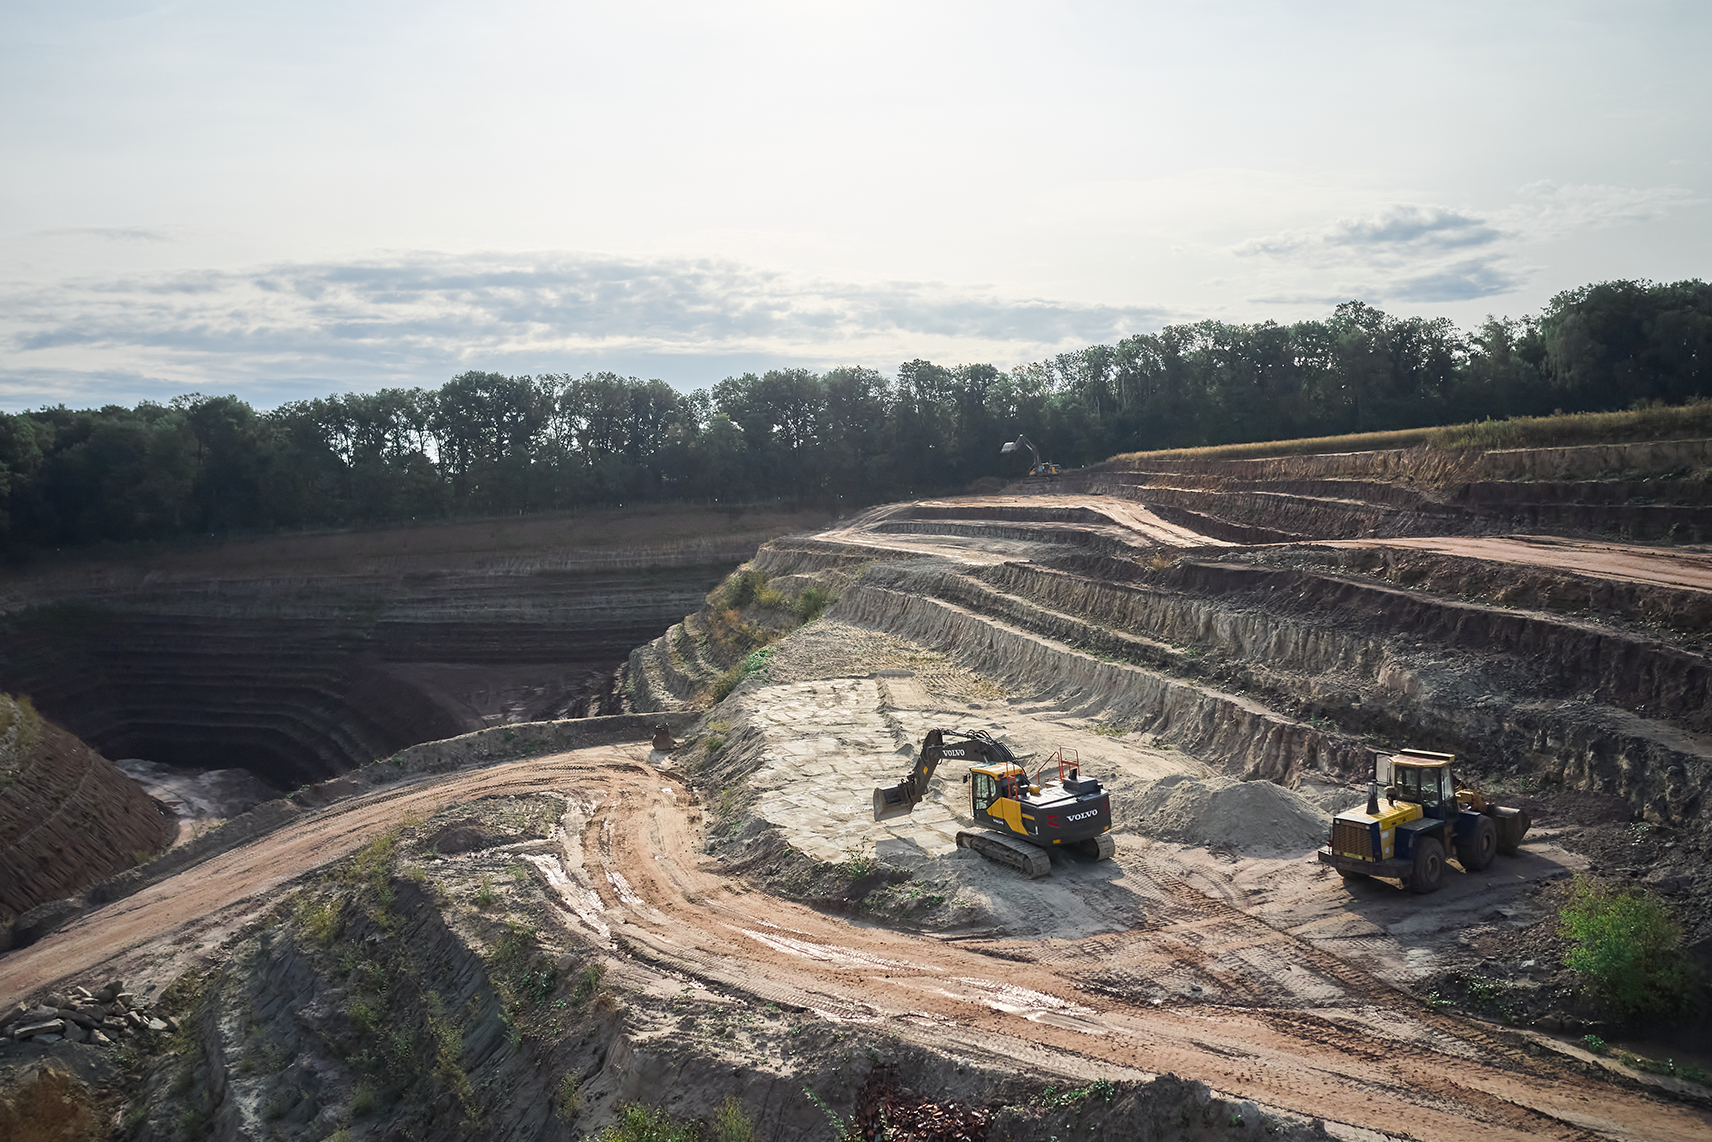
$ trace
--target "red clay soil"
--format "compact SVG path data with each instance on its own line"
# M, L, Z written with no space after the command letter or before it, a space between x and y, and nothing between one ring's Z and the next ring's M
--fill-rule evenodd
M1176 902L1167 920L1153 919L1133 932L1063 940L961 942L852 924L744 886L701 853L700 813L686 784L641 762L644 747L598 747L412 783L335 805L101 910L0 963L0 1005L38 993L56 982L100 974L132 978L149 963L157 973L193 925L238 925L271 909L292 880L350 852L411 813L485 796L557 791L579 805L581 866L572 871L597 891L613 947L638 961L712 980L765 1000L814 1010L827 1018L871 1023L933 1048L1032 1065L1078 1056L1135 1073L1189 1073L1224 1092L1333 1121L1425 1140L1626 1138L1651 1142L1712 1138L1712 1114L1584 1073L1574 1063L1468 1021L1446 1016L1200 892L1165 866L1148 872ZM1158 955L1150 931L1164 922L1211 945L1273 960L1284 975L1335 990L1354 1001L1332 1011L1279 1004L1140 1003L1083 986L1096 972ZM599 932L566 910L565 925L599 941Z
M130 867L165 847L176 836L177 824L132 779L73 735L44 721L41 746L12 782L0 790L0 915L21 913L42 903L73 896L92 883Z

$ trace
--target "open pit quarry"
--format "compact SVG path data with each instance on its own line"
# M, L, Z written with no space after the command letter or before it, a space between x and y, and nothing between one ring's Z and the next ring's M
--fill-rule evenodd
M114 758L172 739L207 766L248 767L296 789L88 888L0 960L0 1127L21 1140L80 1114L95 1138L584 1138L637 1102L713 1127L733 1106L764 1137L898 1139L1712 1139L1712 1089L1586 1050L1582 1036L1622 1032L1562 967L1556 903L1575 872L1644 885L1675 905L1703 962L1712 928L1706 861L1712 616L1712 441L1500 452L1393 451L1246 461L1133 459L993 493L897 503L766 542L722 585L661 570L658 607L640 574L614 576L617 620L575 618L561 579L475 584L401 579L321 599L306 581L249 580L183 600L149 582L101 596L92 584L16 607L0 680ZM1116 856L1107 862L1055 851L1050 875L1033 881L955 845L970 822L966 787L945 767L909 817L874 823L870 792L900 779L933 727L990 731L1034 767L1061 749L1111 790ZM1407 746L1457 754L1459 774L1535 820L1519 853L1419 897L1383 880L1345 882L1315 859L1332 813L1363 800L1376 754ZM579 621L629 643L622 670L580 690L566 682L581 657L546 657ZM514 648L518 682L477 693L445 667L450 645ZM215 676L205 713L182 724L172 691ZM221 651L215 623L263 632L241 654ZM101 661L106 645L133 645L122 665Z

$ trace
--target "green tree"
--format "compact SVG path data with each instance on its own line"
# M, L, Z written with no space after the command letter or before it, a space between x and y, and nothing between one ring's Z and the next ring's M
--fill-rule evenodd
M1624 1016L1639 1017L1680 1013L1696 1005L1697 989L1692 966L1682 947L1683 930L1680 922L1663 900L1631 888L1614 889L1583 873L1573 880L1559 914L1559 933L1570 938L1574 945L1563 961Z

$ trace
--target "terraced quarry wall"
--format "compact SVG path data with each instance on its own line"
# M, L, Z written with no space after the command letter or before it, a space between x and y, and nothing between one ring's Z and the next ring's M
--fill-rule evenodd
M1458 754L1464 775L1501 787L1614 800L1635 820L1680 828L1700 852L1712 773L1712 549L1668 538L1712 536L1708 441L1448 455L1427 449L1244 461L1139 459L1055 480L1024 480L1001 495L959 497L878 507L832 528L767 544L752 565L781 583L808 576L840 595L827 620L905 640L1010 694L1015 708L1052 708L1118 735L1146 735L1234 777L1295 785L1305 776L1357 781L1371 772L1376 751L1412 746ZM709 677L705 613L630 657L635 708L674 708L706 698ZM1613 542L1612 535L1658 537L1656 545ZM1712 936L1712 899L1700 924Z
M280 789L328 777L418 742L449 737L499 723L582 715L601 700L613 671L629 650L696 606L726 568L693 566L616 572L556 573L461 572L402 576L333 577L280 583L262 579L154 584L87 592L16 610L0 622L0 687L32 695L38 706L112 758L138 756L179 765L246 767Z
M338 774L411 745L505 724L598 714L612 706L613 673L631 650L700 605L707 590L766 538L825 517L816 513L659 509L460 522L384 531L277 537L80 562L0 580L0 689L31 696L39 708L110 758L140 757L171 765L208 768L243 767L281 791Z
M1133 500L1163 509L1192 512L1219 527L1253 527L1252 541L1528 532L1567 536L1692 543L1712 541L1712 440L1685 440L1550 448L1454 452L1429 447L1260 459L1122 459L1064 479L1065 485Z

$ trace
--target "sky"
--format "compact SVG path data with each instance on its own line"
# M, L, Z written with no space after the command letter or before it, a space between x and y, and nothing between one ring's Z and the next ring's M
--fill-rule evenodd
M467 369L540 374L612 370L692 389L765 367L863 365L891 374L907 359L1016 364L1180 322L1320 319L1345 299L1473 327L1486 316L1535 313L1556 293L1602 279L1702 280L1712 273L1711 3L1689 2L1040 2L595 3L185 0L151 3L8 0L0 9L0 411L233 393L261 407L338 391L437 385Z

